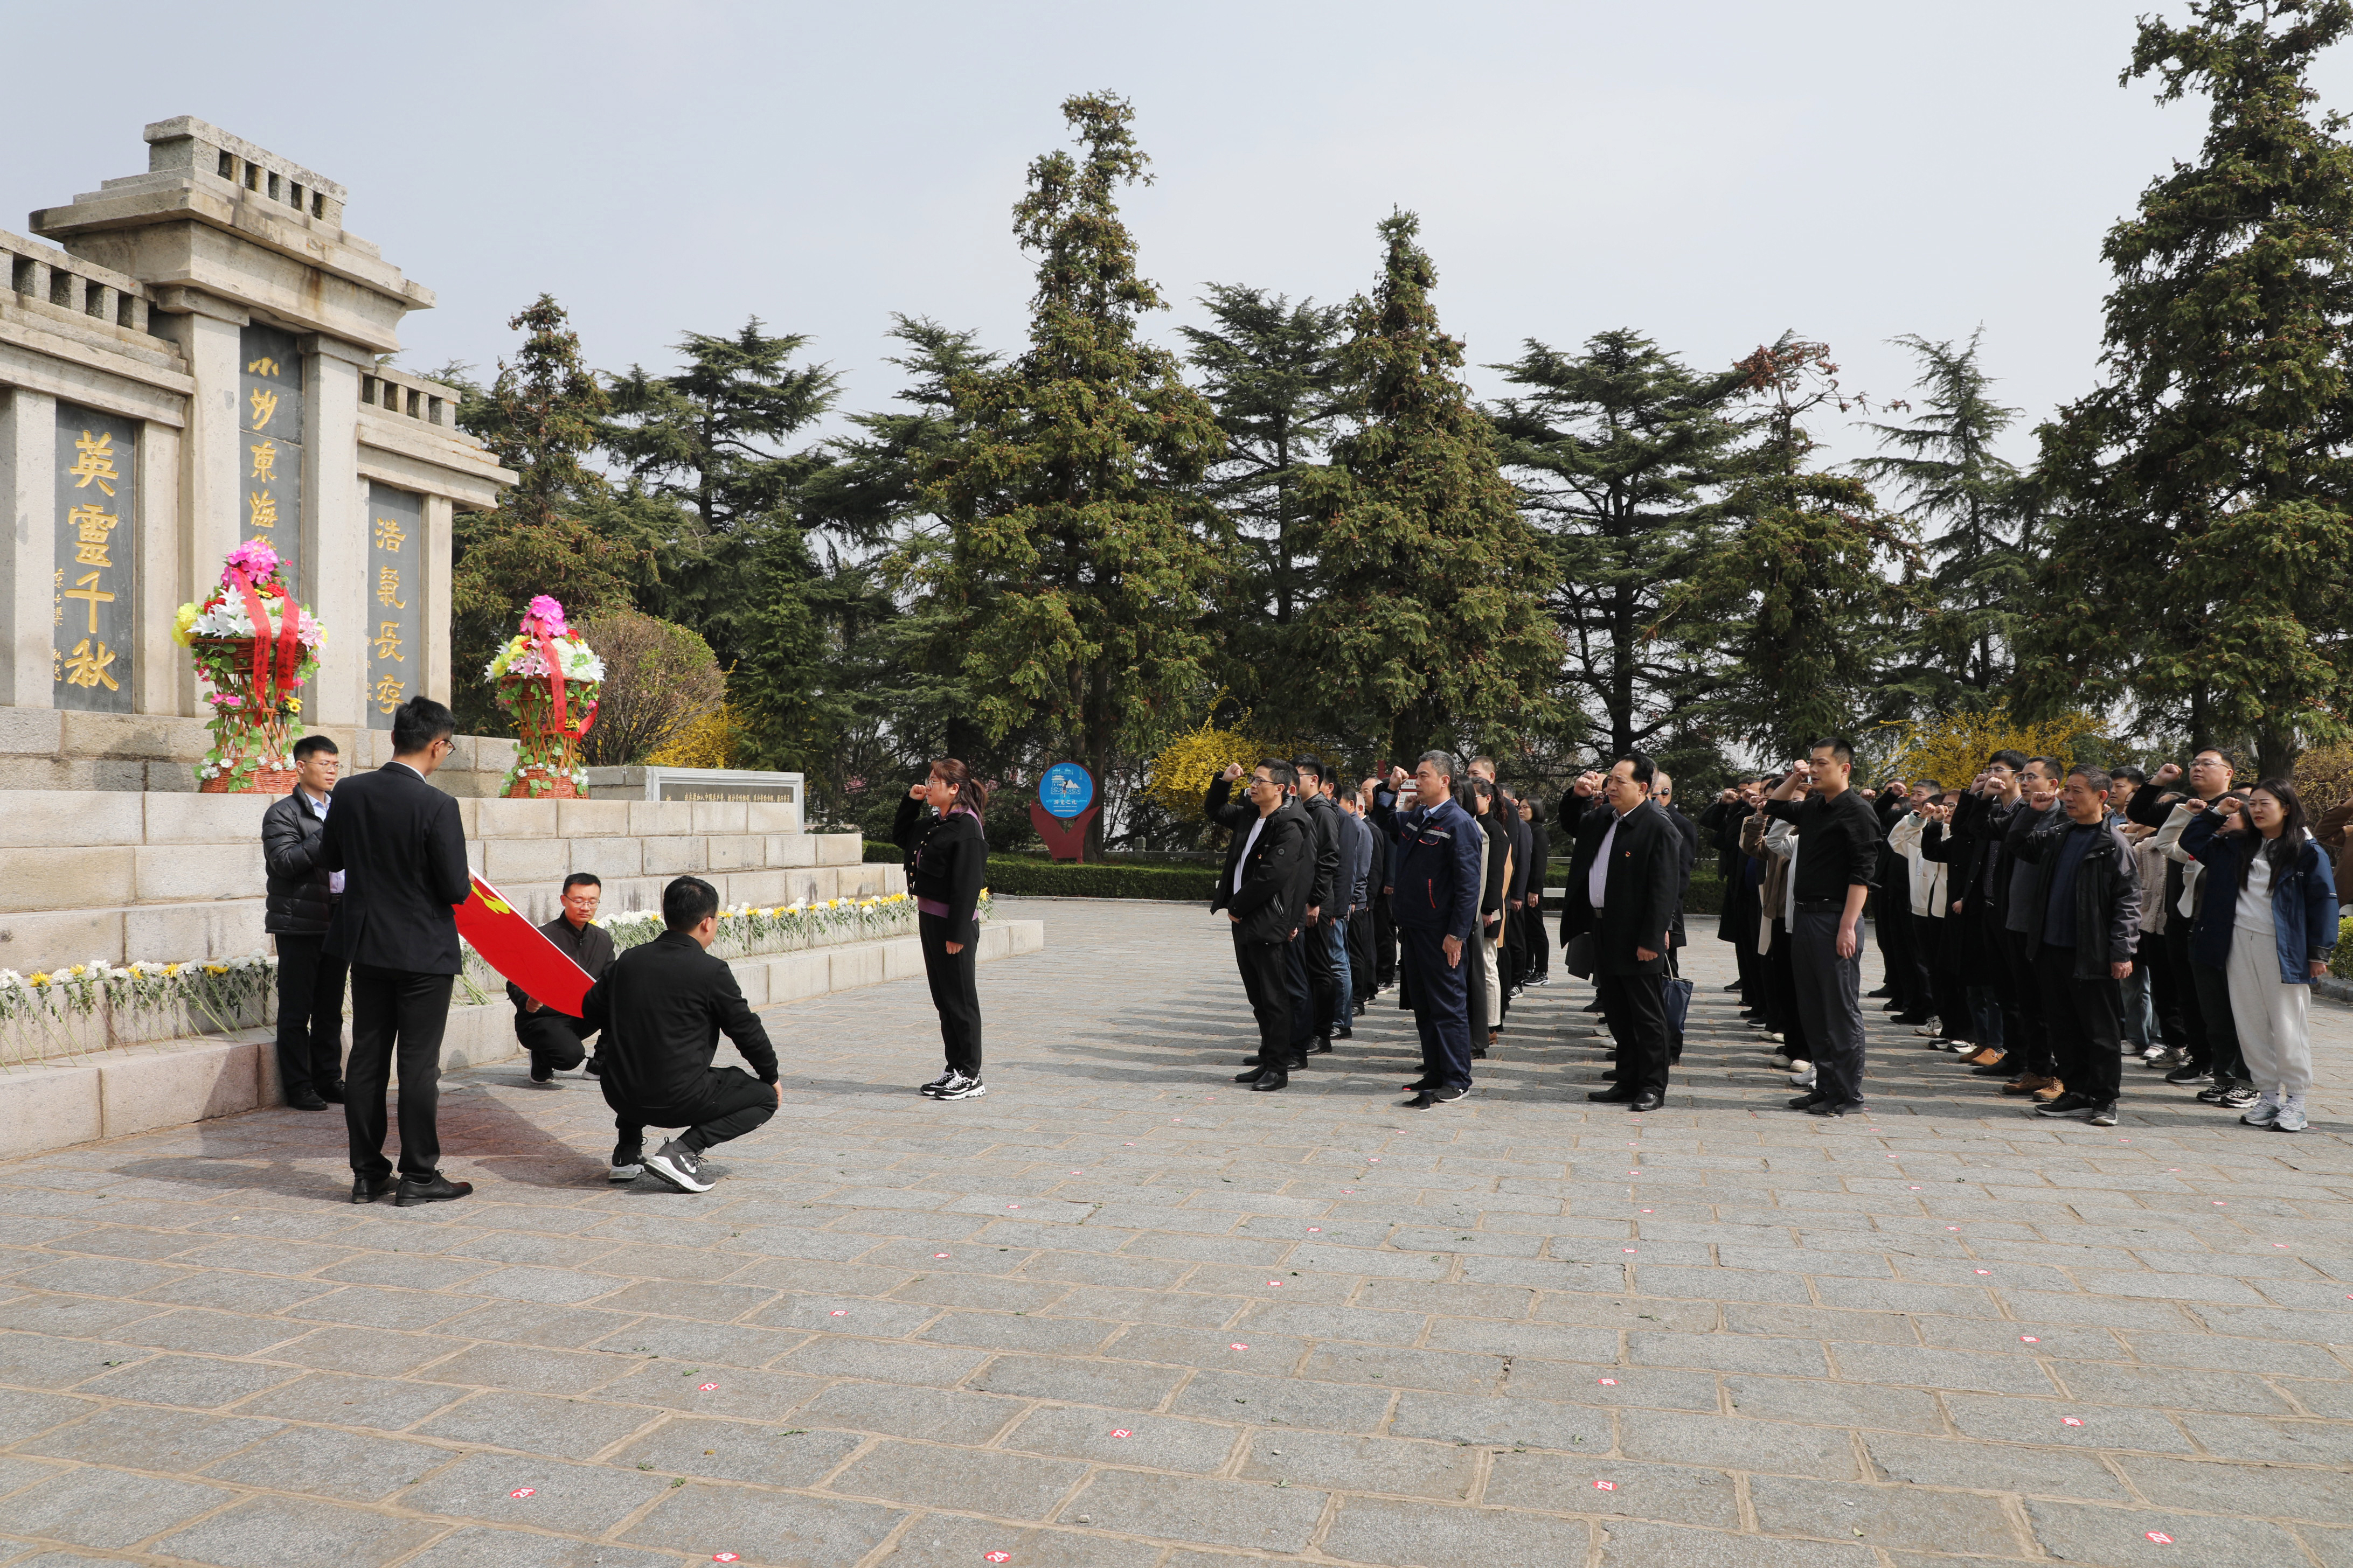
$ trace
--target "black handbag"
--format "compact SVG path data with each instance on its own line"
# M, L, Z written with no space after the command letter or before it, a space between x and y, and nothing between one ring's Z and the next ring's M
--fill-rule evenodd
M1663 1006L1671 1034L1679 1035L1684 1030L1694 984L1688 979L1673 975L1662 977L1662 987Z

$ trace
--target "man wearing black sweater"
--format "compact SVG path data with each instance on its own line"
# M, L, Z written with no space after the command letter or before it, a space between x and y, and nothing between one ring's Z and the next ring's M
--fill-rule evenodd
M663 891L664 934L621 953L583 999L582 1020L605 1033L599 1048L604 1098L616 1115L617 1141L608 1178L617 1183L634 1181L644 1169L682 1193L706 1193L714 1183L701 1163L708 1148L754 1130L774 1116L781 1099L777 1061L765 1027L749 1007L728 965L707 952L716 935L717 891L701 878L680 877ZM723 1030L758 1077L736 1068L712 1068L718 1037ZM685 1131L648 1156L642 1154L643 1127L683 1127Z
M1854 746L1843 738L1830 738L1810 746L1811 790L1802 804L1794 800L1800 772L1793 768L1763 805L1766 815L1794 823L1804 848L1796 864L1791 944L1792 973L1801 1022L1815 1053L1816 1084L1811 1092L1788 1103L1814 1114L1841 1116L1862 1109L1865 1037L1860 1005L1860 922L1879 857L1879 822L1869 803L1849 786Z

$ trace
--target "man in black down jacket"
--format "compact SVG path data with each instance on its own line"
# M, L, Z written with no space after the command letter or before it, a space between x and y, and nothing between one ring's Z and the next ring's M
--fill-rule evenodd
M1285 1089L1289 1071L1306 1065L1298 1046L1286 956L1299 932L1314 871L1312 828L1303 808L1285 798L1296 780L1292 765L1276 759L1261 762L1251 773L1246 802L1231 802L1231 788L1240 776L1240 764L1232 764L1209 786L1205 814L1231 835L1210 908L1228 912L1240 972L1260 1031L1260 1049L1234 1081L1247 1083L1257 1092Z
M710 883L691 876L675 879L663 892L664 934L624 952L583 999L583 1019L604 1033L599 1052L603 1096L616 1115L617 1139L608 1178L617 1183L634 1181L646 1169L680 1192L707 1193L716 1180L701 1163L705 1150L756 1129L774 1116L781 1097L776 1057L765 1028L748 1005L727 964L706 951L716 937L717 891ZM712 1068L717 1039L723 1030L758 1077L736 1068ZM646 1125L686 1129L647 1157L641 1151Z
M279 961L276 1056L285 1104L317 1112L345 1100L342 1066L342 1035L347 962L324 951L345 876L317 865L317 851L340 765L338 747L325 735L309 735L294 746L296 788L265 812L260 827L266 870L265 929L273 938Z

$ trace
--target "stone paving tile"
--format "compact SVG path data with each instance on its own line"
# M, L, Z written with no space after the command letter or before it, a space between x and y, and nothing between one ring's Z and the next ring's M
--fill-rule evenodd
M449 1076L444 1141L475 1199L422 1214L348 1206L340 1129L277 1110L0 1163L0 1560L368 1563L440 1568L649 1568L733 1551L744 1563L948 1563L1001 1549L1029 1567L1201 1568L1289 1557L1360 1564L1561 1563L1585 1568L1913 1568L2057 1554L2095 1565L2307 1560L2353 1568L2352 1152L2330 1097L2353 1066L2353 1010L2318 1007L2316 1131L2297 1140L2253 1138L2128 1063L2123 1126L2041 1123L1872 1015L1871 1114L1824 1126L1778 1109L1787 1091L1720 989L1728 954L1703 939L1687 1057L1666 1110L1639 1120L1582 1100L1602 1050L1570 983L1526 993L1472 1099L1427 1117L1394 1109L1412 1057L1409 1023L1386 1004L1282 1096L1252 1096L1226 1081L1250 1033L1219 925L1190 907L1043 905L1054 952L985 971L993 1094L944 1108L916 1098L934 1025L919 982L767 1010L786 1068L784 1116L717 1162L726 1179L704 1199L600 1181L607 1121L594 1094L531 1091L512 1065Z

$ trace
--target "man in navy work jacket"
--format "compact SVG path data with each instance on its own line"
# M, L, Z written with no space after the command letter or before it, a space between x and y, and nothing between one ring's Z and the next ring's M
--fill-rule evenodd
M1413 777L1416 805L1398 820L1390 886L1394 889L1392 910L1401 945L1400 966L1419 1031L1424 1062L1423 1077L1407 1088L1416 1095L1408 1104L1419 1110L1461 1100L1470 1090L1472 1051L1464 956L1478 927L1480 881L1486 840L1474 820L1452 800L1454 760L1449 752L1430 751L1419 757Z

